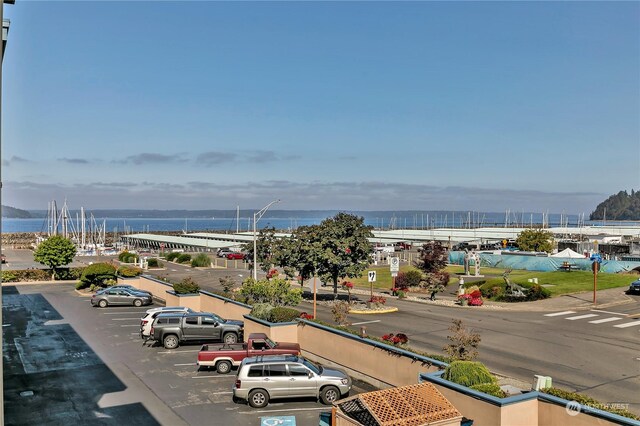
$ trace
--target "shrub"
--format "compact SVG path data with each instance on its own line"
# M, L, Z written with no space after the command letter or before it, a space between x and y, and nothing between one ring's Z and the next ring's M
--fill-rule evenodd
M191 277L187 277L178 283L173 283L173 289L176 294L189 294L198 293L200 288L198 284L194 282Z
M476 285L471 285L465 289L465 294L467 294L471 295L475 292L480 292L480 290L478 286ZM475 297L477 297L476 295Z
M294 308L284 307L276 307L271 310L269 317L269 320L274 323L290 322L300 317L300 312Z
M391 343L395 345L400 345L407 344L409 340L405 333L398 333L394 335L393 333L389 333L382 336L382 340L386 342Z
M405 272L399 272L396 278L395 283L396 288L404 291L411 287L418 287L422 278L422 273L417 270L413 269Z
M221 286L223 290L223 294L227 297L229 297L230 293L232 292L233 288L236 284L235 280L230 276L227 275L227 276L219 278L219 281Z
M141 275L142 273L142 269L137 267L124 265L120 267L119 267L117 271L118 275L122 277L129 278L135 277Z
M340 325L346 324L348 315L350 308L350 303L343 301L339 301L335 300L333 304L331 310L335 322Z
M1 278L2 282L14 282L18 280L18 277L12 271L4 270L2 271L1 272Z
M147 266L151 268L156 268L164 266L161 263L158 258L149 258L147 262Z
M115 281L116 277L116 268L112 265L108 263L96 263L86 267L83 272L81 278L80 277L81 282L85 283L85 287L94 284L99 286L103 286L105 282L110 279Z
M525 288L526 292L524 297L517 297L506 294L506 284L503 282L490 281L479 287L483 297L498 301L507 302L518 302L539 300L549 298L551 294L549 290L538 284L532 284L528 282L521 282L517 284Z
M506 394L500 387L497 383L485 383L483 384L479 384L471 386L469 388L500 398L506 397Z
M294 306L299 304L302 299L302 289L292 289L289 281L281 279L275 278L271 280L260 280L256 281L250 278L245 281L240 289L240 293L253 303L269 303L274 306Z
M467 361L454 361L446 368L442 377L447 380L465 386L470 387L475 385L484 384L496 383L496 379L481 362Z
M256 318L269 321L271 312L274 308L274 306L268 303L258 303L253 306L250 315Z
M305 312L303 312L300 314L300 318L309 320L313 320L313 315L309 314Z
M545 288L538 284L533 284L529 290L527 294L527 300L534 301L548 298L551 294L549 290Z
M462 320L454 319L452 326L448 329L453 333L447 336L447 338L451 343L450 343L442 349L454 360L474 360L478 355L477 349L481 340L480 334L467 330Z
M125 250L118 255L118 260L123 263L135 263L139 262L139 257L137 254L131 253Z
M172 252L167 254L166 259L168 261L173 261L182 253L176 252Z
M211 259L204 253L198 253L191 261L191 266L194 267L209 267L211 264Z
M51 279L51 274L48 270L34 269L29 270L23 270L11 271L16 275L19 282L30 281L47 281Z
M81 281L78 281L75 285L75 289L78 290L82 289L88 286L87 284Z
M271 279L278 276L279 274L278 270L275 268L270 268L266 275L266 278L270 280Z
M608 404L604 404L588 396L551 387L553 388L546 388L539 390L541 392L571 401L575 401L582 405L591 407L636 420L640 420L640 416L634 414L623 408L612 407Z
M124 259L128 257L131 253L126 250L124 250L118 254L118 259L120 262L124 262Z
M179 263L186 263L191 261L191 255L186 253L182 253L176 258L176 262Z
M375 307L379 307L385 304L386 304L386 298L382 296L374 296L370 298L368 302L369 305Z
M83 267L77 267L73 268L60 268L56 269L55 274L55 280L76 280L80 278L85 268Z

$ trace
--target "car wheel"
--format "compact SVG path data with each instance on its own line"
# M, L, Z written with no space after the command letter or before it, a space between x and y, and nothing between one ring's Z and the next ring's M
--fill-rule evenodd
M98 304L100 306L98 307L104 308L108 306L108 304L107 300L103 299L101 300L100 300Z
M238 336L234 333L228 333L224 335L223 338L224 343L229 344L234 344L238 342Z
M169 335L164 338L163 343L164 347L167 349L174 349L178 347L179 345L179 341L176 335Z
M320 395L322 403L326 405L329 405L336 401L340 398L340 393L338 389L336 387L332 386L328 386L324 388L323 388Z
M219 374L227 374L231 371L232 367L232 366L231 362L225 360L223 361L219 361L216 365L216 369Z
M142 300L138 299L136 299L133 301L133 305L136 307L141 307L142 305Z
M256 389L258 390L253 390L249 393L248 397L248 401L249 405L255 408L263 408L268 404L269 400L269 396L266 391L261 389Z

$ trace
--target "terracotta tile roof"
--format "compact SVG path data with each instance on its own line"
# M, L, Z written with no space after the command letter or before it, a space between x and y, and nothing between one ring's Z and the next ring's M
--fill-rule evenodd
M415 426L428 425L434 422L459 418L463 418L461 414L437 389L433 384L424 383L376 391L362 394L339 401L335 404L342 413L366 426Z

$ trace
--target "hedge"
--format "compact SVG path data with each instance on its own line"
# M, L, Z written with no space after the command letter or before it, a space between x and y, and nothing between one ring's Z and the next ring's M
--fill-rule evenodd
M119 267L117 271L118 275L122 277L129 278L136 277L142 274L142 269L140 268L131 266L123 265L123 266Z
M553 387L551 388L546 388L539 390L541 392L561 398L570 401L575 401L582 405L588 406L597 409L636 420L640 420L640 416L630 412L626 409L612 407L608 404L604 404L588 396L582 394L566 391Z
M87 287L93 284L93 285L103 286L107 280L116 280L116 268L112 265L108 263L96 263L86 267L80 279L82 286L81 288Z
M168 261L174 261L177 257L181 255L181 253L177 252L172 252L167 254L166 259Z
M194 257L191 261L191 266L194 267L209 267L211 264L211 259L204 253L200 253Z
M500 387L497 383L482 383L484 384L479 384L468 387L471 389L491 395L500 398L506 397L506 394Z
M189 276L180 282L173 284L173 289L176 294L192 294L197 293L200 289L199 285L193 281Z
M494 384L497 380L481 362L467 361L454 361L446 368L442 377L445 379L458 384L469 387L482 384Z
M161 262L156 258L150 258L149 260L148 258L147 265L148 267L153 268L161 267L163 266Z
M179 263L186 263L191 261L191 256L190 254L182 253L176 258L176 262Z
M270 311L269 318L270 322L276 323L289 322L293 321L300 317L301 312L293 308L285 307L275 307Z

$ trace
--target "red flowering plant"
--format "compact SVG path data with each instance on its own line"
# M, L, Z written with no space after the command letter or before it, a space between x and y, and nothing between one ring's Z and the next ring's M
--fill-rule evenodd
M300 318L305 319L313 319L313 315L309 314L305 312L303 312L300 314Z
M278 276L279 273L277 269L275 268L271 268L267 273L266 275L267 279L271 279Z
M409 340L406 334L402 333L398 333L394 335L393 333L389 333L382 336L382 340L391 343L395 345L402 345L407 344Z
M347 290L348 294L348 299L350 305L351 303L351 296L350 291L353 289L354 285L352 282L348 281L344 281L343 283L342 281L342 288Z
M377 308L385 304L386 304L386 298L382 296L374 296L369 299L368 304L369 307Z

